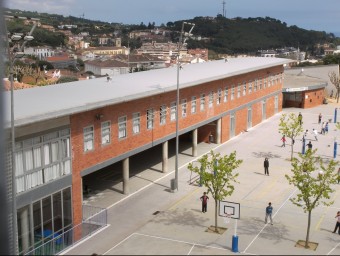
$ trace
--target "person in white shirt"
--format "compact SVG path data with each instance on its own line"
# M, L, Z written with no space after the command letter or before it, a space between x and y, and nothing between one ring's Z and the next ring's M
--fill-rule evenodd
M338 228L338 233L340 236L340 211L338 211L336 216L334 217L337 218L336 226L335 227L333 233L335 233Z
M313 133L315 137L315 140L318 141L317 136L318 134L317 129L316 131L313 127Z

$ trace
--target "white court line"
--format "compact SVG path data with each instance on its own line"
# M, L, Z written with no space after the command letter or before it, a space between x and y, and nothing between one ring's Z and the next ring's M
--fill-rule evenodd
M111 250L115 248L121 244L135 234L133 232L131 235L127 237L117 244L108 250L104 253L102 254L104 255L110 251Z
M272 218L273 219L274 219L276 215L280 210L287 202L297 190L297 187L289 196L281 205L277 211L275 213ZM243 252L244 253L246 253L246 251L253 243L258 237L262 232L268 224L265 224L263 227L255 237L246 248Z
M339 242L334 248L327 253L327 255L330 255L340 244Z
M162 237L150 235L139 233L133 233L133 234L128 237L128 238L132 236L132 235L136 235L148 237L158 239L165 240L173 242L183 243L185 244L192 245L191 250L190 248L189 254L192 251L195 246L199 246L207 248L217 249L226 251L230 251L230 249L227 249L219 247L211 246L200 244L189 242L181 240L174 239ZM126 240L127 238L122 241L122 242ZM117 246L117 245L113 247L113 248ZM119 245L121 243L120 241ZM110 251L112 249L111 247Z
M192 250L193 250L196 244L193 244L190 250L187 255L190 255Z

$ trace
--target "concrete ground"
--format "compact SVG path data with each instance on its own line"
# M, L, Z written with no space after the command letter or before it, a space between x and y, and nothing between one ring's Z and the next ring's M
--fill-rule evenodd
M320 131L320 126L317 121L320 112L323 116L323 120L333 119L329 126L329 133L325 135L318 134L318 142L310 133L307 137L307 142L311 140L314 148L318 148L318 154L325 160L333 159L334 136L340 139L340 131L336 130L333 121L334 109L340 105L334 102L310 109L286 109L246 132L221 145L203 143L199 144L198 157L191 157L191 148L180 151L179 160L179 190L172 193L170 189L170 180L174 178L174 156L169 161L169 173L160 172L162 164L158 163L131 177L130 195L121 195L122 183L113 184L109 179L105 179L106 173L96 182L97 186L84 202L90 205L108 208L108 226L85 240L79 243L62 254L69 255L84 254L122 255L232 255L232 237L236 233L238 237L238 250L240 254L263 255L340 255L340 235L332 233L336 221L335 216L340 207L340 185L334 185L335 192L330 196L334 203L331 207L319 206L312 212L312 220L310 232L310 241L318 244L316 251L295 246L298 240L305 240L307 228L307 214L288 200L296 195L296 188L288 184L284 175L290 173L290 142L288 138L286 147L282 147L278 130L279 119L282 113L301 112L303 116L303 126L310 131L314 128ZM207 213L202 213L200 197L206 189L191 182L198 177L187 170L187 163L195 160L212 149L225 155L236 150L238 159L242 159L243 163L238 169L239 175L234 194L224 200L240 203L240 218L237 222L233 218L227 224L224 218L218 216L218 225L227 229L222 235L205 231L214 223L214 200L210 197ZM269 202L273 202L273 225L264 224L265 210ZM265 157L269 158L270 165L269 170L270 176L264 176L263 163ZM294 148L294 152L301 152L302 146L301 138L297 138ZM339 161L340 153L336 157Z

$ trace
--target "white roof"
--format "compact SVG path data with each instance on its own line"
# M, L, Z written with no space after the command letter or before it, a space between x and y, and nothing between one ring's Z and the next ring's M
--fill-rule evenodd
M14 112L15 126L19 126L82 112L106 106L137 99L170 91L177 90L177 67L170 68L160 69L116 76L113 76L111 81L107 83L107 78L100 78L33 88L18 90L14 90ZM221 60L194 64L184 65L180 71L179 80L180 88L189 87L198 84L217 80L274 66L281 65L291 62L289 59L256 57L243 57L241 58L232 58L227 61ZM10 92L4 92L5 106L5 127L10 127Z

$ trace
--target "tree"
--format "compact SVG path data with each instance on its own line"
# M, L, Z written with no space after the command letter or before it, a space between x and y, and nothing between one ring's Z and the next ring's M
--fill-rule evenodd
M281 133L287 136L286 137L290 138L292 142L295 141L296 137L300 135L303 131L303 127L300 124L298 119L298 115L294 113L290 113L289 115L285 114L282 115L280 119L279 128L280 133ZM294 143L291 143L291 160L293 159L294 149Z
M223 156L219 153L215 154L211 149L210 153L204 155L197 161L200 163L200 167L194 167L192 162L188 165L188 169L200 175L200 180L196 182L201 184L207 188L207 194L211 193L212 196L215 201L215 232L217 232L217 223L218 201L222 201L226 197L232 195L234 188L233 183L237 182L238 173L234 173L234 170L239 167L243 160L236 160L236 150L229 155L225 155Z
M328 75L331 82L335 87L337 94L336 92L337 103L339 103L340 86L340 81L339 76L335 73L337 72L331 71L333 72L329 72ZM340 71L340 66L339 69Z
M335 202L329 201L331 193L336 191L330 187L337 182L337 175L334 171L335 167L338 163L331 159L326 167L321 158L315 156L317 149L314 150L307 150L305 155L298 152L299 158L293 158L292 163L292 176L286 175L285 176L289 183L294 185L298 190L297 195L289 200L297 206L302 208L305 213L308 212L308 221L306 238L305 243L305 248L309 248L309 237L311 221L311 216L312 210L316 208L320 203L326 206L330 206ZM315 173L319 168L320 172Z

